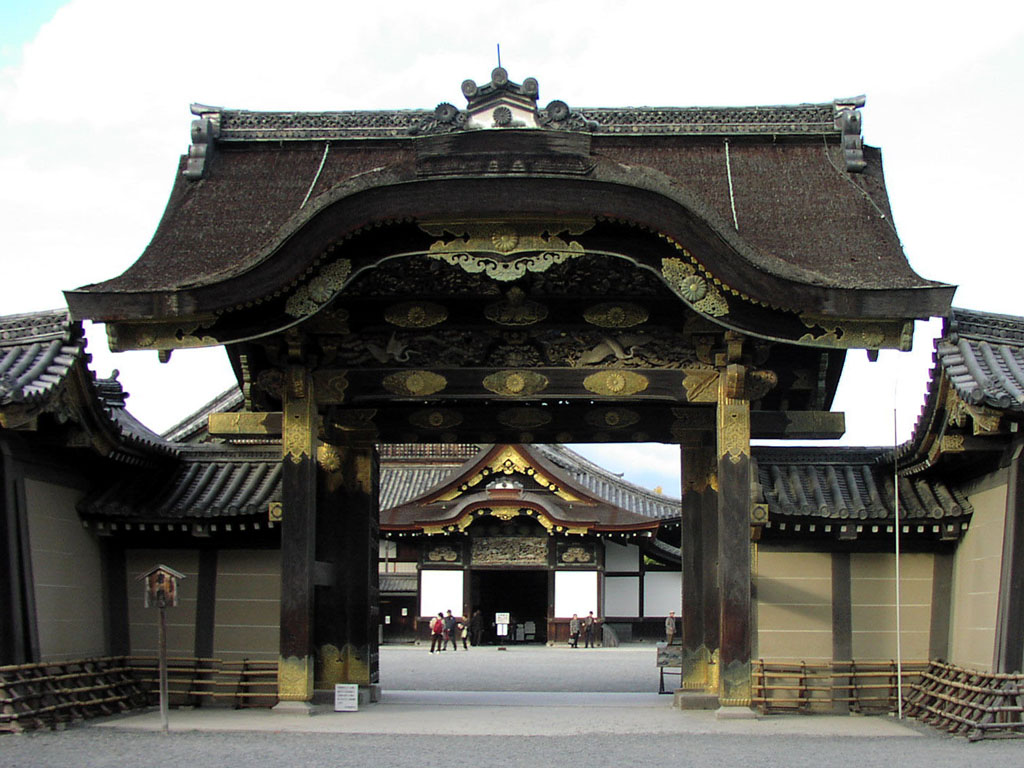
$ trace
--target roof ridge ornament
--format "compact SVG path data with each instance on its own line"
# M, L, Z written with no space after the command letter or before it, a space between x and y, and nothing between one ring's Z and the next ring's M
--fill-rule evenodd
M538 107L539 84L536 78L528 77L520 84L511 81L506 70L499 65L491 73L490 82L480 85L471 79L464 80L460 88L467 101L467 108L461 111L447 101L439 104L432 115L421 120L408 130L411 135L441 134L464 130L502 128L543 128L559 130L596 131L598 126L596 122L585 119L581 114L572 111L564 101L554 100L542 109Z
M849 173L862 173L867 167L863 152L862 121L861 114L858 110L866 104L866 96L862 94L854 97L836 99L833 103L835 111L835 127L841 130L841 138L846 168Z

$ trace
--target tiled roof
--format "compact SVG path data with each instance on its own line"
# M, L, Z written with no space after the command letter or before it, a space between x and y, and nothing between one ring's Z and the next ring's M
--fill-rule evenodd
M959 396L966 402L975 405L985 405L999 409L1018 412L1024 411L1024 318L954 308L946 334L937 342L937 360Z
M892 521L894 517L894 502L892 465L884 460L891 455L891 448L774 448L756 447L753 451L761 493L769 508L769 520L791 517L849 520ZM972 514L972 506L959 490L930 475L917 475L913 477L901 477L899 483L900 516L902 520L927 521L960 518Z
M172 470L132 473L109 485L100 492L86 497L78 506L84 516L148 521L249 516L267 518L269 501L280 501L281 454L278 446L269 449L240 449L218 444L182 447L180 463Z
M38 401L47 397L56 385L62 381L76 361L84 356L84 343L79 324L72 323L66 308L35 313L10 316L0 318L0 405L16 402Z
M389 573L380 575L379 589L381 593L408 593L415 594L418 587L416 574L396 574Z

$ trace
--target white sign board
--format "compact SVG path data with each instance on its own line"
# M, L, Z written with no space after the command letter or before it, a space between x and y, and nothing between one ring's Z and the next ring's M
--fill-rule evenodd
M334 711L338 712L347 711L358 711L358 684L335 684L335 698Z
M499 612L495 614L495 623L500 625L501 623L506 625L510 623L510 612Z

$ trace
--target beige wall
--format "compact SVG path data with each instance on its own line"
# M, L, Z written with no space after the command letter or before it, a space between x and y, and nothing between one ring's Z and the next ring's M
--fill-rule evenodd
M832 661L832 606L831 553L795 552L763 544L758 551L755 579L757 600L756 611L757 622L756 657L778 662L799 661L818 663Z
M854 660L866 661L895 659L897 655L896 622L895 555L888 553L852 553L850 557L852 646ZM931 606L934 557L929 553L903 553L900 559L902 656L905 661L927 661L930 647Z
M158 649L158 623L159 611L155 606L144 608L144 588L138 577L157 565L165 565L185 575L185 579L178 584L178 607L167 607L167 648L169 657L193 657L195 649L196 596L198 581L198 552L194 550L131 549L126 551L126 574L129 620L130 653L137 656L156 656Z
M279 645L281 569L279 550L222 550L218 553L214 645L214 656L225 661L256 660L274 660L278 658Z
M35 605L41 660L50 660L101 656L107 653L104 618L103 589L100 547L93 536L83 527L76 510L82 491L26 478L25 487Z
M970 525L955 552L953 574L953 604L951 613L950 662L958 665L984 671L992 670L1005 517L1006 483L967 495L974 509Z

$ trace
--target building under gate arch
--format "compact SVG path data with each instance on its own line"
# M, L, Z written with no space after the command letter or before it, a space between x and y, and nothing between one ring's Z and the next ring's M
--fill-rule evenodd
M464 82L465 109L442 103L434 111L259 113L194 105L193 140L153 241L136 263L118 278L66 292L72 318L107 322L112 349L153 349L165 360L176 348L224 344L238 376L242 409L210 415L209 432L238 447L255 440L246 472L279 475L280 499L265 499L280 537L279 690L282 700L308 701L315 688L342 681L376 684L379 470L374 446L381 443L506 444L649 440L680 444L684 481L681 522L684 684L713 693L723 705L748 706L752 649L769 637L783 650L787 611L766 611L764 595L751 599L752 538L768 561L784 527L869 549L863 524L818 521L887 514L880 455L751 452L750 438L831 437L843 432L843 416L829 411L847 349L908 348L913 319L948 314L953 288L922 279L909 268L892 228L878 150L861 145L857 99L790 107L643 109L572 109L559 100L541 108L536 80L515 84L500 67L485 85ZM855 581L858 565L829 557L801 559L831 584ZM934 520L963 513L964 504L942 484L930 487ZM242 491L249 480L225 477L219 491Z

